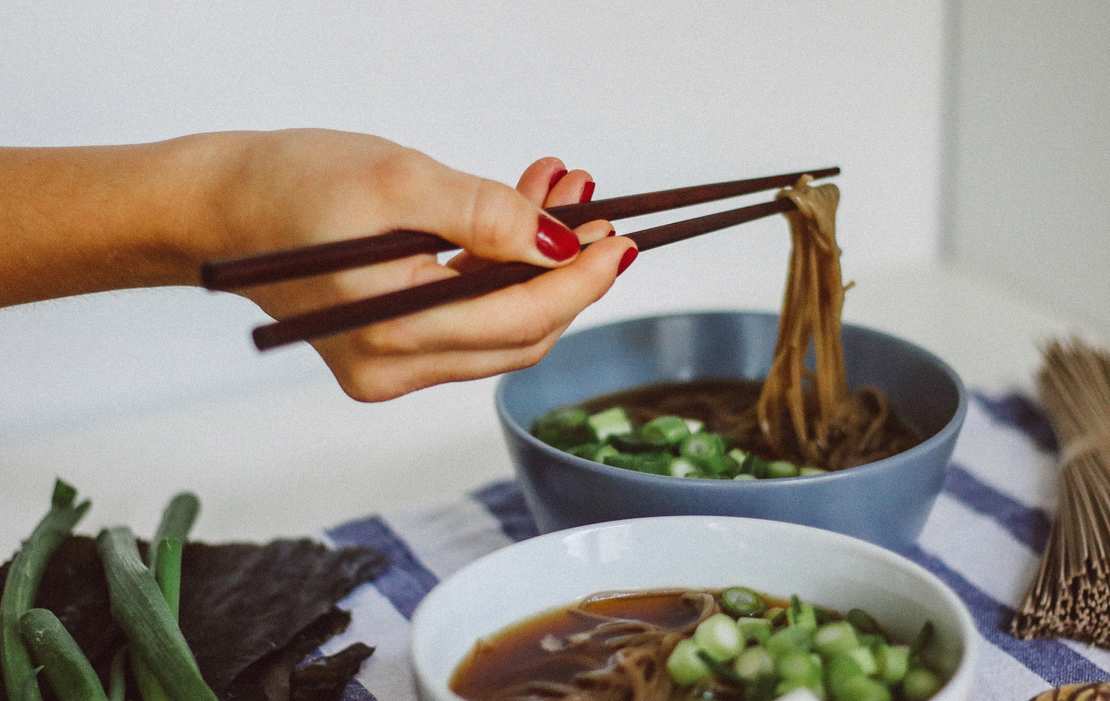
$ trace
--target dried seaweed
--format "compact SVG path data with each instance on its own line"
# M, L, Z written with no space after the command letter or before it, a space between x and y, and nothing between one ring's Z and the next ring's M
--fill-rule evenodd
M181 626L206 680L223 699L246 698L227 695L238 677L264 658L276 659L283 650L296 651L299 657L286 661L286 679L295 678L295 665L324 640L345 628L350 617L333 606L357 585L375 577L386 563L378 553L360 547L335 551L311 540L277 540L264 545L242 544L211 545L189 542L184 551L182 585ZM59 548L46 570L35 604L55 612L105 680L112 655L124 642L123 634L111 618L106 584L93 539L73 536ZM8 571L6 564L0 568L0 588ZM334 696L318 695L303 699L328 699ZM345 658L332 663L339 669Z

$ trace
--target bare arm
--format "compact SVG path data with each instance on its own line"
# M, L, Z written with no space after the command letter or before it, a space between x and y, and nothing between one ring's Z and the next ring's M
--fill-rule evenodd
M424 155L370 135L318 130L201 134L152 144L102 147L0 149L0 306L116 288L195 283L200 262L404 228L432 231L466 250L446 266L431 256L419 256L359 270L249 289L242 292L276 318L452 276L491 260L519 260L560 270L502 291L321 340L313 344L349 395L363 401L387 399L433 384L486 376L531 365L542 357L581 310L604 294L634 255L629 239L602 240L611 230L608 221L589 222L572 231L546 218L540 207L576 202L593 187L588 172L567 170L557 158L540 159L525 171L515 189L448 168ZM580 242L599 242L580 254Z

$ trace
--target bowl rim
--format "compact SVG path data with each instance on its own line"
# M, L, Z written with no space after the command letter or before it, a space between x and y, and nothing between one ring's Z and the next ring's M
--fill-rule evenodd
M748 480L679 479L671 476L643 473L599 463L561 451L537 439L512 416L506 406L507 387L517 373L506 374L498 380L495 390L496 411L503 425L532 447L554 458L558 458L577 468L603 476L617 477L646 483L683 485L688 489L768 489L790 484L822 484L866 474L874 474L898 469L900 464L933 450L945 441L962 426L968 409L968 395L962 379L950 365L930 350L899 336L861 324L844 322L841 330L847 328L904 344L940 369L954 385L957 395L957 406L949 420L936 432L914 447L882 459L848 468L818 475ZM729 316L780 317L778 312L762 310L694 310L682 312L638 316L600 324L568 334L567 338L604 329L686 317Z
M796 531L810 538L824 538L830 546L847 548L849 557L868 557L877 559L885 565L911 574L939 591L945 606L955 614L963 649L958 663L940 691L958 689L959 685L970 686L978 658L978 632L970 612L958 595L936 575L901 554L875 544L837 532L796 523L746 517L706 515L674 515L641 517L588 524L539 535L497 549L467 564L436 585L420 603L412 616L408 651L416 685L431 690L436 700L465 701L449 689L450 673L447 679L432 679L418 652L422 630L432 624L427 622L444 591L453 582L493 560L513 557L514 553L541 546L545 543L588 532L660 522L673 523L675 530L682 531L701 525L707 526L724 521L739 527L745 533L752 528L767 528L780 531ZM538 607L532 616L544 612ZM455 661L452 671L457 668L459 661Z

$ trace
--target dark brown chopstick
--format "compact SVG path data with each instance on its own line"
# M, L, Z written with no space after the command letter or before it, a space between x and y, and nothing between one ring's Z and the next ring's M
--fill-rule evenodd
M201 269L201 284L209 290L227 290L348 269L420 254L429 254L452 250L458 247L431 233L400 230L377 235L258 255L252 257L205 263ZM618 220L792 185L805 173L819 179L840 174L838 166L822 169L716 183L610 198L587 203L552 207L545 211L572 228L596 219Z
M256 328L252 335L256 347L262 351L295 342L328 336L370 324L395 318L451 302L484 294L532 279L550 269L519 262L494 264L480 271L292 317ZM628 235L643 251L797 208L790 199L782 199L645 229Z

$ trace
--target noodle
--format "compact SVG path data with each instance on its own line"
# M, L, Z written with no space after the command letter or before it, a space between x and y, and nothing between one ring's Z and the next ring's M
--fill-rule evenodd
M901 452L920 442L920 437L892 413L885 392L872 386L849 392L841 334L841 317L846 286L842 283L835 220L840 190L833 184L810 187L810 176L803 176L794 187L782 190L778 196L792 200L798 209L787 213L792 245L773 359L763 384L739 381L707 380L649 386L596 398L582 406L592 412L618 406L625 408L634 421L645 422L663 414L697 418L736 445L769 459L779 459L834 470L865 464ZM812 344L813 370L806 368L806 357Z

